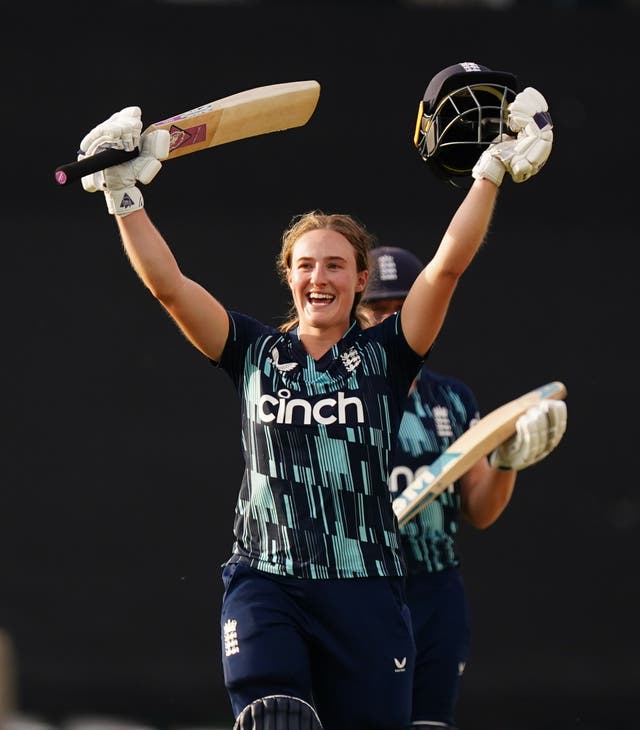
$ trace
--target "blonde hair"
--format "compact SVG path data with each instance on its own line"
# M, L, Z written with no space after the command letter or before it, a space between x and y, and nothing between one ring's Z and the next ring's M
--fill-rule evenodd
M374 247L376 240L374 235L368 231L364 225L351 215L347 214L327 214L319 210L313 210L293 217L289 225L282 234L282 246L276 261L276 267L282 283L288 286L288 276L291 266L294 245L301 236L312 230L327 229L340 233L347 239L354 249L357 273L368 270L369 250ZM370 322L365 309L361 304L363 292L355 292L353 305L351 311L351 319L356 319L361 327L369 326ZM283 332L290 331L300 322L293 303L287 315L288 319L278 328Z

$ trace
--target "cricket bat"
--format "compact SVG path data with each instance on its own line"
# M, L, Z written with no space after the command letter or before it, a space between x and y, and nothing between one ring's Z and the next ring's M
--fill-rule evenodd
M215 146L251 137L302 126L309 122L319 100L320 86L316 80L308 80L263 86L231 95L150 125L145 132L163 129L170 131L170 150L167 160ZM130 151L107 149L92 156L59 166L55 171L55 180L60 185L66 185L84 176L130 160L139 154L138 149Z
M393 508L400 526L404 526L450 485L456 481L482 457L487 455L515 433L517 419L530 408L546 398L563 399L568 395L565 385L559 381L554 381L534 389L490 412L464 433L455 441L416 479L405 488L393 501Z

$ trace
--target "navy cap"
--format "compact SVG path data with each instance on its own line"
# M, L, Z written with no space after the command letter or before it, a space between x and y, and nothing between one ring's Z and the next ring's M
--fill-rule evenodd
M417 256L405 249L397 247L382 246L372 249L369 253L369 280L363 296L363 302L375 301L385 299L396 299L406 297L413 283L425 266Z
M429 83L424 95L424 112L431 115L437 106L439 101L448 94L468 85L487 84L503 85L514 92L518 91L518 78L513 74L501 71L494 71L485 66L472 62L462 62L447 67L435 75Z

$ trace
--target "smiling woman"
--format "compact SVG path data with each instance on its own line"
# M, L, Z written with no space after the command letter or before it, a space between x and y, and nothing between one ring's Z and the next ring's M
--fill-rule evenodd
M405 562L387 484L406 395L440 329L457 283L481 246L488 229L502 176L495 174L502 157L490 165L491 180L480 165L435 254L413 283L400 312L369 328L360 303L368 282L368 254L375 238L352 216L314 211L293 218L283 235L277 268L293 299L289 321L277 328L225 307L200 285L183 274L168 244L147 215L131 162L103 171L85 190L103 190L132 267L190 341L215 367L228 375L238 392L242 416L242 442L245 470L236 505L233 546L222 572L224 594L220 627L224 677L238 729L280 726L279 718L297 717L300 726L338 730L392 730L409 725L415 652L411 623L404 593ZM131 118L131 106L85 136L84 142L98 153L102 145L92 143L109 131L107 146L139 145L142 120ZM143 140L137 165L158 171L162 165ZM127 206L113 204L126 198Z
M344 214L327 214L316 210L294 217L284 234L281 252L277 260L277 269L283 283L292 289L293 301L288 320L279 328L283 331L287 331L299 324L300 302L296 301L292 283L294 271L303 267L309 270L314 259L305 258L301 240L307 235L316 236L316 248L320 249L319 260L326 258L325 267L337 271L345 268L354 270L355 276L364 277L364 283L359 279L352 282L350 296L352 300L347 323L354 318L362 327L368 323L365 312L360 305L365 284L368 277L368 252L375 244L375 237L364 226L352 216ZM313 293L313 298L318 301L322 298L331 298L323 286L324 282L316 280L321 271L316 271L314 279L318 287ZM337 256L334 262L328 261L328 250L324 250L324 244L332 238L335 248L330 254ZM294 262L294 247L297 243L296 256ZM329 233L340 234L331 237ZM324 230L326 238L321 235ZM351 244L345 248L344 243ZM354 267L350 265L354 259Z

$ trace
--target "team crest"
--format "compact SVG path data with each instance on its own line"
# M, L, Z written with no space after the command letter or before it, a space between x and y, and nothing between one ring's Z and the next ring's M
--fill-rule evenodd
M351 347L350 349L346 351L341 355L341 359L347 371L350 372L354 371L361 363L361 358L358 352L355 347Z
M448 409L443 406L435 406L432 410L436 432L439 437L444 438L448 438L454 436L453 431L449 417Z
M225 653L226 657L239 653L239 647L237 631L237 620L233 619L230 619L225 622L223 629Z

